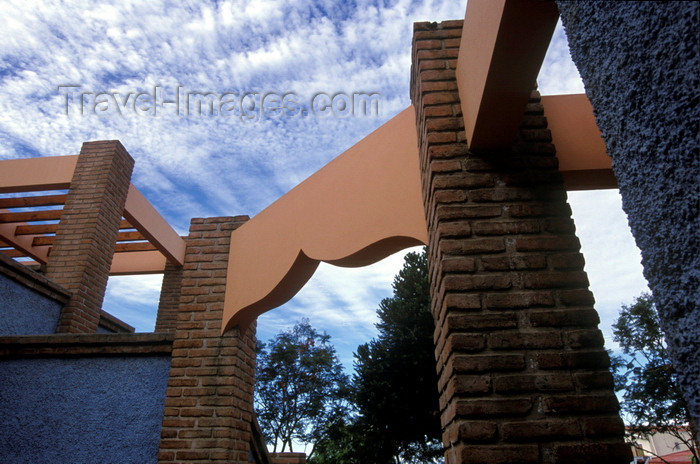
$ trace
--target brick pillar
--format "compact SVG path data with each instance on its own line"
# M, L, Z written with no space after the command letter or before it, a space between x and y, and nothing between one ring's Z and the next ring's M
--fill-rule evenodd
M72 293L71 301L63 308L57 329L58 333L94 333L97 329L103 300L113 256L115 244L130 182L134 161L119 141L98 141L84 143L81 150L48 262L46 276Z
M255 365L255 327L254 323L242 336L237 327L220 335L231 232L248 219L244 216L235 217L192 219L182 274L182 287L177 326L174 337L170 376L166 398L158 463L222 462L240 464L248 462L253 412L253 396Z
M418 23L414 25L412 98L416 111L424 195L429 232L429 263L433 312L436 322L435 336L443 438L447 463L629 463L632 454L623 441L623 429L601 334L579 246L539 95L534 91L513 149L489 154L470 153L465 139L455 72L462 21L448 21L440 24Z
M181 292L182 270L182 266L177 266L169 262L167 262L165 267L160 296L155 327L155 332L171 332L176 329L180 299Z

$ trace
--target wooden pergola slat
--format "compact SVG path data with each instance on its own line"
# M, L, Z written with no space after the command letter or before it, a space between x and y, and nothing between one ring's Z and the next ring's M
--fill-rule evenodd
M0 250L0 254L1 253L11 258L24 257L28 256L26 254L16 249L12 248L13 249L4 249Z
M51 206L64 205L68 194L58 194L56 195L32 196L28 197L0 198L0 208L36 207L41 206Z
M20 225L16 227L15 231L15 235L26 235L49 234L55 234L58 224L35 224L33 225Z
M143 241L147 239L138 231L131 231L129 232L119 232L117 238L117 242L139 241ZM33 238L32 246L53 245L54 240L56 235L47 235L43 236L37 236Z
M128 241L143 241L148 239L138 231L130 231L128 232L119 232L117 238L117 242Z
M15 235L26 235L49 234L55 234L58 226L58 224L31 224L29 225L18 225L15 230ZM120 230L129 229L136 229L128 221L122 220L119 225Z
M130 243L117 243L115 246L115 253L129 252L146 251L154 251L158 249L155 246L148 242L134 242Z
M0 223L34 222L53 220L60 220L62 212L61 208L54 210L44 210L27 212L7 213L0 213Z

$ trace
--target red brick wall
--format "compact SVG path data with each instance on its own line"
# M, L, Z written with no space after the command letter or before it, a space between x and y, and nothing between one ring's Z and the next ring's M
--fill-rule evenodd
M176 330L180 298L182 275L182 267L167 262L164 272L155 327L155 332L171 332Z
M115 244L130 182L134 162L119 141L97 141L83 144L57 230L46 272L47 278L70 291L73 297L61 312L57 333L95 333L99 323L102 304L113 257Z
M579 245L539 95L534 91L518 135L510 150L485 154L470 153L465 137L455 74L462 21L449 21L438 24L418 23L414 25L412 97L416 112L424 196L429 232L429 262L433 313L437 322L435 336L446 463L628 463L631 459L629 448L623 443L623 431L603 343Z
M251 430L255 361L255 324L242 335L237 328L220 335L230 239L231 232L247 220L245 216L235 217L192 219L182 274L180 303L177 326L174 337L170 376L166 397L159 456L159 463L208 462L247 463L251 436Z
M305 453L270 453L271 464L306 464L306 457Z

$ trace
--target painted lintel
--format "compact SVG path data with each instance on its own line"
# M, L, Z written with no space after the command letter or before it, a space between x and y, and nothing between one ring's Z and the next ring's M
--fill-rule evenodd
M284 303L293 297L311 277L321 261L344 267L357 267L376 262L401 249L427 243L427 233L422 196L414 110L409 107L332 161L236 230L232 232L222 330L227 330L235 326L246 327L259 315Z
M559 161L559 168L563 176L565 188L569 190L587 190L613 188L617 188L617 182L612 170L612 161L606 150L605 144L600 131L596 123L591 103L585 94L574 94L572 95L558 95L542 96L542 103Z
M465 126L465 135L471 151L487 151L509 148L514 140L530 95L535 83L559 16L555 2L535 0L490 0L486 1L468 1L457 63L457 82Z
M136 188L133 184L130 184L123 215L142 235L171 261L173 264L181 266L184 261L185 250L186 246L184 241L172 228L144 196Z
M111 264L110 275L119 275L156 274L163 273L166 265L166 257L159 251L140 251L134 252L115 253Z

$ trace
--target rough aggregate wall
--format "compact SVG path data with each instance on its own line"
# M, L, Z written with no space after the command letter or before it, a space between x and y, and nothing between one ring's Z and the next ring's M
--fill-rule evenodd
M51 464L62 463L143 464L156 462L170 358L166 355L159 356L17 359L0 361L0 462L7 464Z
M14 335L55 334L63 305L70 301L70 292L54 283L41 274L34 271L6 256L0 254L0 335L7 336Z
M631 229L642 254L645 276L653 293L676 367L680 374L683 390L696 423L700 423L700 262L698 198L700 156L698 139L700 115L700 42L698 38L700 7L699 2L618 2L584 0L580 1L557 1L573 58L579 70L613 164Z
M55 332L63 304L21 284L0 273L0 335L12 335L51 334Z

